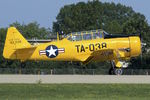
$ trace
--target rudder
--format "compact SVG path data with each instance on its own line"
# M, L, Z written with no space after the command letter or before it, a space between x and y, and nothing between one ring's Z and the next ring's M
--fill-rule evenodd
M30 43L24 38L18 30L14 27L12 27L8 28L8 29L5 42L3 53L4 58L9 59L17 59L17 56L15 51L18 49L24 48L28 48L31 47Z

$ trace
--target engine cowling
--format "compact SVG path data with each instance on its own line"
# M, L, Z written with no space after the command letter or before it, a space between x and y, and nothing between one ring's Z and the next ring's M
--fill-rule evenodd
M139 37L137 36L132 36L134 37L129 37L129 41L130 51L130 57L135 57L140 55L141 53L141 42Z

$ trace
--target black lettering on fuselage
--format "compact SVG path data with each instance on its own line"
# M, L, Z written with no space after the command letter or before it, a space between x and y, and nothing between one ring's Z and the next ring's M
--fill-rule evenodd
M101 49L100 43L96 43L95 45L97 49Z
M96 50L95 49L94 44L90 44L89 46L89 50L92 51Z
M107 44L105 43L100 44L102 45L102 48L107 48Z
M78 49L77 50L78 53L87 52L88 50L92 52L105 48L107 48L107 44L105 43L96 43L92 44L87 45L89 46L85 45L87 46L81 45L76 45L74 46Z
M79 52L85 52L85 49L83 45L81 45L81 51Z
M77 51L79 54L79 49L80 45L75 45L76 48L77 46Z

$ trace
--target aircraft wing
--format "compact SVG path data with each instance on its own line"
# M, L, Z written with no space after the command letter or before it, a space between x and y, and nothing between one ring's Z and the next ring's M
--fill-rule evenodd
M104 49L102 50L98 50L93 52L83 63L84 64L86 64L92 61L104 61L111 58L115 57L119 59L120 58L120 54L118 50L110 49Z

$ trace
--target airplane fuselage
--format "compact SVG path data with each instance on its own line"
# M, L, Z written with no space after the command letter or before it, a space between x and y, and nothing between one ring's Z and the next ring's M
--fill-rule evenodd
M138 56L140 53L141 52L140 41L139 37L133 36L131 37L121 38L103 39L88 40L78 41L70 41L66 39L51 42L37 45L37 48L32 50L33 51L28 51L25 53L20 53L17 55L17 59L28 60L42 60L67 61L79 61L83 62L84 61L96 51L103 50L107 50L107 52L105 52L97 53L95 57L92 59L95 61L102 61L116 59L119 57L118 56L114 56L113 53L115 51L111 51L113 48L113 50L115 49L118 53L120 57L118 58L122 59L127 59L131 57ZM31 53L33 55L27 56L27 54L29 54ZM21 58L25 57L24 58L24 59ZM48 51L49 49L49 53Z

